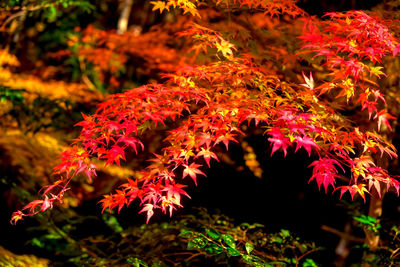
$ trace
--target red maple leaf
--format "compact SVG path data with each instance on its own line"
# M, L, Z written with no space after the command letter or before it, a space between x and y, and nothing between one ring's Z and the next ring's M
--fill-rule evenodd
M319 147L314 141L314 139L308 136L301 137L299 136L295 139L297 143L297 144L295 152L297 152L298 149L302 147L304 147L307 152L308 152L309 156L311 156L311 147L319 148Z
M239 142L235 139L233 134L229 132L219 136L216 140L214 144L215 145L216 145L221 142L223 142L226 147L227 151L228 149L228 145L230 140L231 141L238 143Z
M19 210L17 211L12 213L12 214L11 218L10 223L14 225L17 223L17 221L22 220L23 220L23 217L26 216L28 216L21 211Z
M336 188L335 191L339 189L340 189L340 199L347 190L351 195L352 200L357 192L363 199L365 203L365 192L368 193L369 193L367 189L365 188L365 184L355 184L353 185L345 186L341 186Z
M203 165L192 163L189 166L184 164L182 165L186 168L183 170L183 174L182 178L184 178L188 175L192 178L196 185L197 185L197 179L196 181L197 174L203 175L206 176L202 171L197 169Z
M112 148L104 155L100 157L102 158L106 158L107 160L105 165L112 164L114 161L119 167L120 165L120 159L126 160L125 159L125 155L124 148L117 145L113 145Z
M331 158L325 157L315 161L311 164L310 163L309 167L313 166L313 174L311 178L309 179L309 183L314 179L315 179L318 185L319 190L320 190L322 184L324 187L326 193L329 186L330 184L335 190L335 183L336 179L338 176L338 172L335 166L335 165L341 167L341 166L337 160Z
M147 217L146 222L148 225L148 223L150 219L154 214L154 209L153 211L154 205L152 204L145 204L143 209L140 211L139 212L139 213L146 212L147 212Z
M179 206L181 206L180 201L181 199L181 195L183 195L189 198L191 197L181 188L187 187L184 185L180 184L177 184L173 185L169 185L162 190L167 192L167 200Z
M53 206L53 202L49 199L47 195L46 194L44 201L43 199L43 203L41 207L41 211L44 211L48 209L48 208L52 208Z
M382 110L376 114L374 118L374 119L378 118L378 130L379 132L382 124L383 122L391 131L392 129L389 122L388 123L388 119L396 119L396 117L395 117L390 114L385 111L387 110Z
M207 149L201 148L201 151L195 156L198 157L203 156L203 157L206 162L208 166L209 168L210 166L210 159L213 158L217 160L219 163L219 160L215 153L211 152L208 147Z
M273 147L271 153L271 157L275 151L282 147L282 148L284 152L284 156L288 155L287 154L287 150L286 150L289 145L291 145L290 139L284 136L284 135L279 128L275 127L268 132L268 134L272 135L272 138L268 138L268 142L269 141L273 143Z

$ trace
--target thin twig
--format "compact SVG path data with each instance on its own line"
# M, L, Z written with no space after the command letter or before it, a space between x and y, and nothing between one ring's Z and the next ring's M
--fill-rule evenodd
M194 254L186 259L187 262L191 260L193 258L198 256L205 255L205 253L201 252Z
M323 230L337 235L344 239L346 239L353 242L360 243L364 243L364 239L362 238L356 237L340 231L331 227L330 227L326 225L322 225L321 228Z
M320 250L320 248L315 248L313 249L309 251L308 251L299 257L295 259L297 260L296 264L296 267L298 266L298 264L302 258L303 258L311 253L315 252L316 251Z
M45 5L30 7L31 8L25 7L21 9L21 10L7 18L7 20L1 25L0 30L0 31L5 29L6 25L12 21L14 19L24 15L26 12L30 11L34 11L42 8L46 8L50 6L50 4L45 4Z

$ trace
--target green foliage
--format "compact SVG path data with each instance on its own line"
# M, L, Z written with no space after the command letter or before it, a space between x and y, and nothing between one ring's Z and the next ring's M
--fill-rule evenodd
M43 3L44 4L49 3L47 4L60 5L64 8L73 7L78 7L85 12L90 12L94 10L95 8L95 6L88 1L86 0L55 0L57 1L51 0L44 0Z
M388 221L383 223L379 223L377 219L369 216L361 215L359 216L353 216L353 218L358 224L358 226L368 230L376 235L380 235L382 239L377 249L373 250L366 244L358 245L354 246L354 250L362 252L363 256L362 262L369 264L372 266L398 266L400 263L400 225L396 224L393 225L393 222Z
M313 243L301 241L286 230L271 234L265 234L263 225L244 223L236 226L229 217L219 214L210 214L204 209L198 209L187 215L183 215L176 219L166 222L141 225L123 228L116 217L111 214L100 217L81 216L71 210L67 213L62 213L58 210L54 210L53 214L43 213L36 217L40 222L40 226L30 228L29 232L35 235L29 244L43 251L43 253L57 251L73 266L150 266L173 266L178 263L184 266L202 266L211 263L215 266L240 265L247 264L251 266L274 266L278 264L289 266L294 263L298 263L302 266L316 266L313 257L319 248ZM93 227L95 224L97 229L103 229L100 233L89 236L77 230L86 226Z
M378 222L376 218L364 215L359 215L361 216L353 216L354 220L358 222L369 231L373 232L377 234L378 234L379 229L381 229L381 225Z
M95 9L95 6L90 3L90 1L84 0L40 0L32 1L12 0L4 1L6 2L1 3L0 7L5 8L17 7L19 6L20 7L24 5L35 6L41 6L46 7L52 11L47 11L55 14L57 11L55 7L60 6L64 8L73 7L78 7L85 11L86 12L90 12Z
M219 241L221 238L221 234L219 232L214 229L205 229L206 233L212 238Z
M262 225L244 223L239 226L223 225L228 221L220 221L221 225L217 223L213 228L204 228L205 234L195 231L183 230L179 236L189 239L187 248L203 252L209 257L221 256L217 259L223 259L228 262L232 261L232 257L236 257L239 262L247 264L251 266L274 266L275 264L286 265L302 263L302 266L317 266L313 259L304 257L314 251L319 249L312 243L303 242L298 238L293 237L290 231L283 229L278 233L265 235L262 231Z
M137 267L143 266L144 267L148 267L148 264L141 260L137 258L131 258L127 259L127 262L131 264L132 266Z
M11 101L13 103L19 103L23 101L24 99L24 97L22 95L23 90L14 89L0 85L0 102L4 102L7 100Z
M112 229L117 233L121 233L123 232L123 228L121 226L118 222L115 216L112 215L112 213L104 213L103 215L102 213L102 218L105 223Z
M20 0L9 0L7 1L8 0L4 1L5 2L1 3L0 7L4 8L11 7L21 4L22 1Z

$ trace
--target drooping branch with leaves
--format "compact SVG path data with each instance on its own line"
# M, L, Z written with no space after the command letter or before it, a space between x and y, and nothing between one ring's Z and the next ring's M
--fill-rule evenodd
M396 57L400 50L400 45L383 19L358 11L339 13L328 13L324 21L309 16L291 1L221 1L208 3L210 10L236 17L226 23L237 22L236 26L256 41L255 47L250 47L238 37L212 29L201 18L204 12L191 1L152 2L155 10L163 11L178 8L194 16L193 21L187 29L177 34L182 38L187 38L193 53L197 56L204 52L205 64L184 66L175 72L164 74L164 83L145 85L112 95L99 106L94 115L84 115L84 120L76 125L82 127L81 134L61 156L61 163L53 170L57 181L43 189L43 199L33 201L12 215L11 223L53 207L55 202L62 202L63 195L68 190L71 179L83 173L91 180L96 174L96 166L92 161L93 157L105 161L105 165L119 165L128 152L140 153L146 146L141 137L148 131L167 131L162 148L135 177L131 177L114 192L106 195L101 201L104 210L124 207L139 199L142 212L146 213L148 223L156 209L171 215L175 209L182 206L181 196L189 197L185 190L190 178L196 185L199 176L205 176L205 169L219 160L215 150L223 148L228 150L231 143L242 142L250 125L263 129L265 137L272 145L271 155L281 150L285 154L305 150L309 156L315 158L311 165L313 172L310 181L315 181L320 189L340 190L340 198L348 191L352 198L357 194L365 200L365 194L374 190L380 194L382 186L399 194L400 182L383 167L374 162L373 155L397 158L396 150L383 134L391 128L390 120L395 119L379 86L379 79L386 77L381 65L385 57ZM256 31L242 18L246 16L263 16L270 24L288 21L289 25L301 22L304 29L292 38L297 41L297 48L289 48L274 44L269 45L267 37ZM285 75L284 68L275 67L279 62L270 56L260 60L257 55L265 55L270 51L284 52L293 59L294 64L305 65L303 72ZM342 111L346 108L356 110L366 115L369 127ZM337 179L343 175L348 179Z

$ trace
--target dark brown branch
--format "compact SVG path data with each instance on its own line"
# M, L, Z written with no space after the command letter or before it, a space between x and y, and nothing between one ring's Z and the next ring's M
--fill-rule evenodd
M13 20L21 16L23 16L29 11L33 11L48 7L50 6L50 4L46 4L44 5L37 6L31 7L26 7L22 8L16 13L7 18L5 22L1 25L0 30L1 31L3 31L5 29L6 25L10 23Z
M334 234L337 235L342 238L348 240L352 242L360 243L364 243L364 239L362 238L356 237L340 231L331 227L330 227L326 225L322 225L321 228L323 230Z

